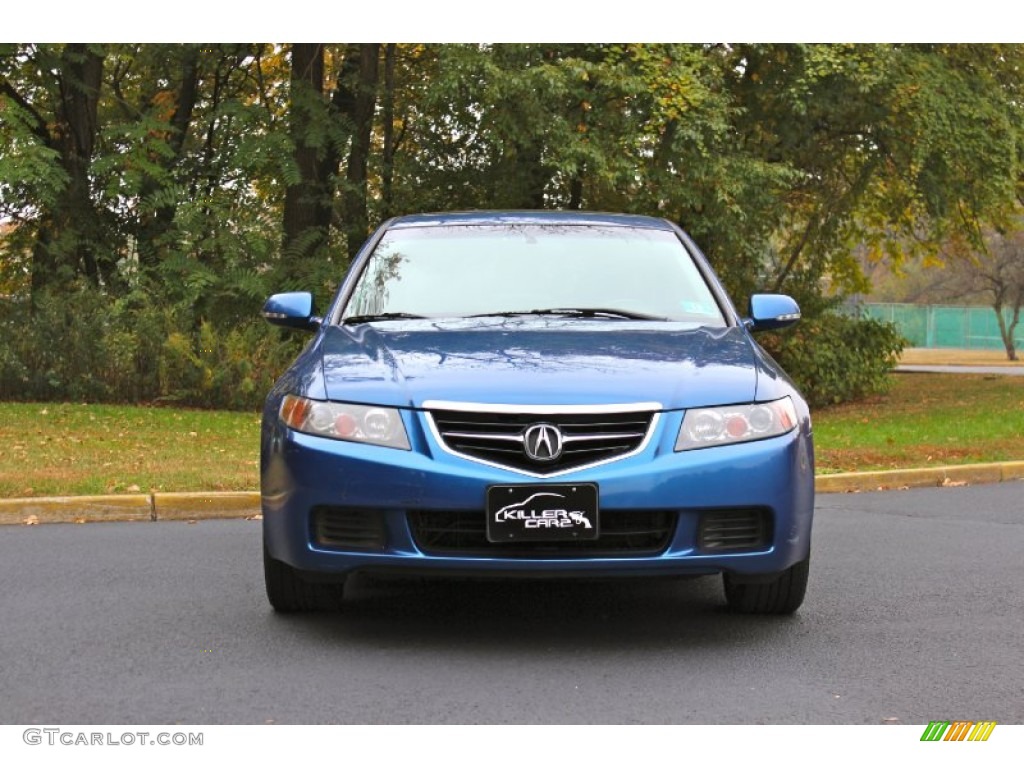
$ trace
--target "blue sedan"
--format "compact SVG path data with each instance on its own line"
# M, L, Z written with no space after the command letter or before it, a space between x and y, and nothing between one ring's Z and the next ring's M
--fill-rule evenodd
M739 315L695 243L671 222L641 216L555 212L474 212L399 217L385 223L368 239L325 313L317 314L310 293L280 293L267 300L263 315L273 324L312 331L312 340L268 396L263 417L261 462L265 579L269 603L280 612L338 607L346 577L356 572L554 577L722 574L727 605L742 613L793 613L803 601L808 575L814 496L812 430L807 405L780 367L754 342L751 332L786 327L801 317L794 300L774 293L752 295L746 316Z

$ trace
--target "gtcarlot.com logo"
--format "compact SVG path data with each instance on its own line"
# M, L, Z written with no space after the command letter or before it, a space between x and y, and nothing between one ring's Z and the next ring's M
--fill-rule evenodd
M921 737L920 741L987 741L997 723L993 721L930 721Z
M103 746L202 746L204 733L166 732L153 733L137 731L111 732L93 732L66 730L58 728L29 728L24 731L22 738L27 745Z

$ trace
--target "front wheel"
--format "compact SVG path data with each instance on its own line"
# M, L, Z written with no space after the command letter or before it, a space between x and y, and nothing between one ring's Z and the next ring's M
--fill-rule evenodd
M792 614L798 609L804 600L809 572L809 558L795 564L789 568L774 576L746 577L728 573L723 574L724 589L728 606L735 612L747 614Z
M275 611L285 613L325 610L338 610L341 606L344 583L318 583L306 581L300 572L285 563L271 557L264 543L263 554L265 583L268 600Z

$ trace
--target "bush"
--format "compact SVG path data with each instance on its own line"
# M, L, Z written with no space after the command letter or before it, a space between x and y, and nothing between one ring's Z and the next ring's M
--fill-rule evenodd
M275 329L256 317L221 328L210 320L196 323L191 307L178 310L154 303L145 294L133 293L113 303L88 288L71 294L38 301L31 318L27 302L0 300L0 400L59 400L132 403L167 402L206 408L257 409L277 377L294 357L308 337ZM891 324L825 311L785 332L760 336L761 344L776 357L814 406L834 404L885 391L888 373L905 343Z
M272 385L306 339L275 329L256 317L223 329L204 321L196 326L190 312L155 305L146 297L135 293L113 303L87 288L61 297L41 298L31 312L27 302L0 300L0 400L116 402L168 402L197 407L257 410Z
M758 340L785 369L812 406L830 405L858 399L885 391L889 383L888 373L892 370L906 342L892 324L865 317L855 317L828 311L814 317L805 319L792 330L776 334L767 334Z

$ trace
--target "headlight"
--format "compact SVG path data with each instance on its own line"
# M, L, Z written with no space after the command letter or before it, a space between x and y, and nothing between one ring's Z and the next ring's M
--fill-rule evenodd
M687 450L759 440L783 434L795 428L798 422L794 405L789 396L773 402L687 410L675 446L676 451Z
M318 401L287 394L283 399L279 413L283 423L297 431L340 440L360 442L409 450L410 446L400 413L397 409L332 402Z

